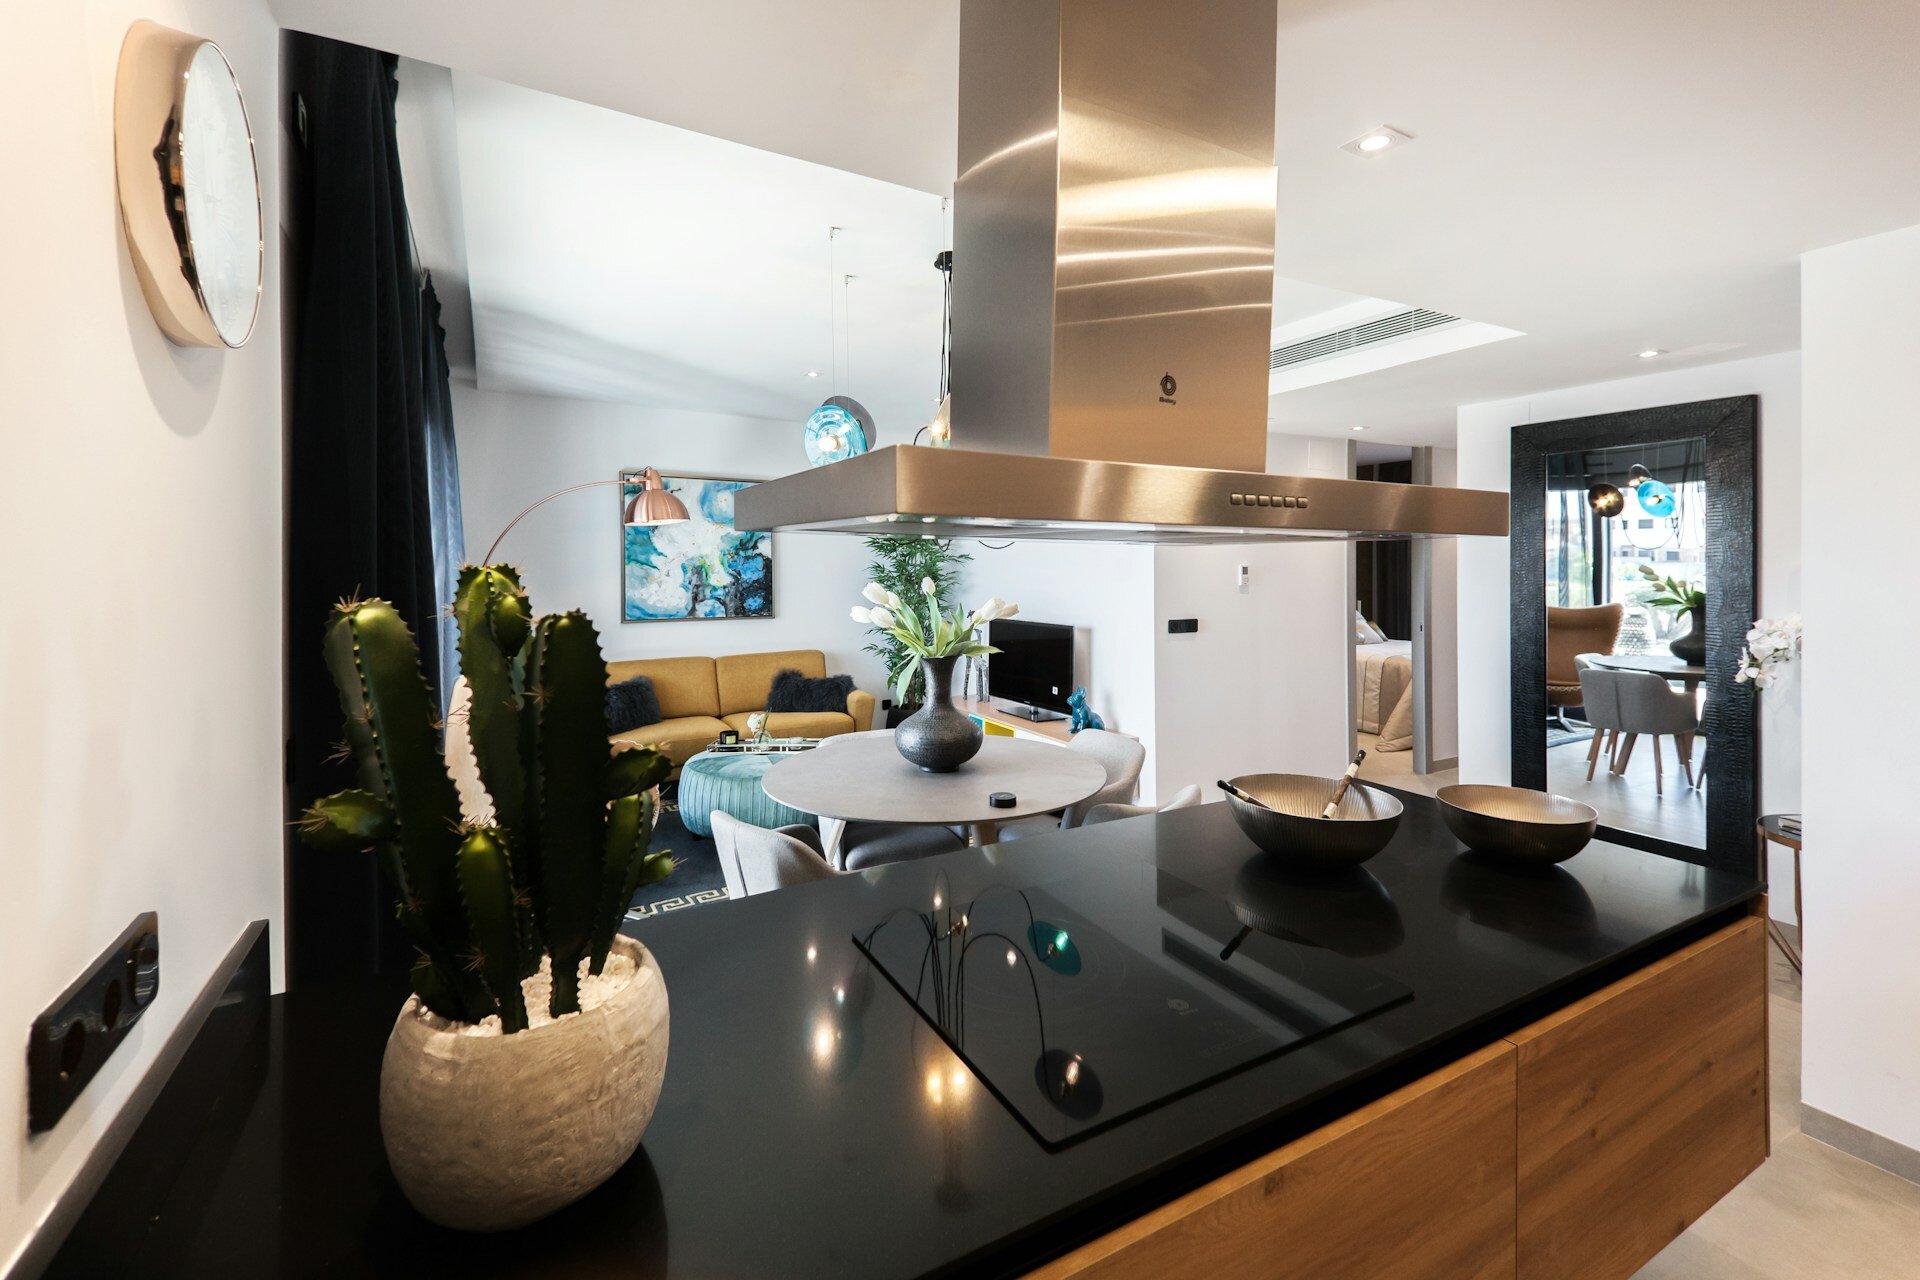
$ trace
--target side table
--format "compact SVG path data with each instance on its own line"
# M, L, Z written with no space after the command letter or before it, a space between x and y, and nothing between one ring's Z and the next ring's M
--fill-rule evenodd
M1771 814L1761 817L1757 824L1759 874L1764 881L1767 877L1767 853L1770 844L1778 844L1793 851L1793 894L1797 927L1803 945L1805 932L1801 892L1800 858L1802 847L1802 832L1788 829L1782 824L1785 818L1798 819L1800 815ZM1801 951L1788 942L1776 922L1769 916L1767 928L1797 973L1803 971Z

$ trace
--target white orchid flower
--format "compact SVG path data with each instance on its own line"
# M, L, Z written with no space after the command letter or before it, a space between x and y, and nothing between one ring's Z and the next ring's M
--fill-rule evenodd
M877 582L869 582L862 591L861 595L874 605L891 605L890 593Z

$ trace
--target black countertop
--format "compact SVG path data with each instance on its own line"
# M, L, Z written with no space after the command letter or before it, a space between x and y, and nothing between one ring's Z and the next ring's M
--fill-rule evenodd
M563 1213L520 1232L475 1238L431 1228L407 1207L386 1170L376 1126L380 1052L403 990L390 984L280 996L234 1068L194 1074L168 1091L196 1090L212 1109L174 1142L177 1168L163 1193L110 1181L51 1274L98 1274L84 1260L139 1258L139 1275L882 1277L1018 1273L1493 1039L1721 923L1761 890L1758 881L1597 842L1563 867L1519 873L1461 854L1429 799L1409 795L1396 840L1359 875L1324 885L1292 882L1269 869L1220 804L966 852L651 919L633 929L659 959L673 1006L666 1086L640 1152L614 1180ZM1339 951L1413 990L1413 998L1052 1153L1043 1148L869 965L849 938L898 905L925 906L940 875L957 902L993 883L1032 885L1142 860L1229 899L1260 928Z

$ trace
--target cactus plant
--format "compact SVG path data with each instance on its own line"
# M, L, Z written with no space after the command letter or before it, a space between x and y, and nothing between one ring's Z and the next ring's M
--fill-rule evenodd
M357 763L361 786L316 801L297 824L308 845L325 852L374 850L399 899L398 919L421 955L412 971L413 989L428 1009L450 1020L469 1023L497 1013L507 1034L529 1026L519 981L551 956L553 1017L577 1011L580 967L599 974L634 891L672 872L670 856L648 853L657 809L652 793L672 764L651 747L610 752L605 717L607 671L592 622L578 611L534 619L517 572L506 565L463 569L450 611L459 625L460 669L473 694L466 730L492 812L467 823L440 753L439 730L413 636L393 606L378 599L342 601L327 626L323 651L342 697L348 753Z

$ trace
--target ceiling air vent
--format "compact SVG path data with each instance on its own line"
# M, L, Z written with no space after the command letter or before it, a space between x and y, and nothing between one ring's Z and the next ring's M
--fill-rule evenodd
M1456 322L1459 317L1424 309L1410 309L1352 327L1270 350L1270 371L1276 370L1403 337L1424 330Z

